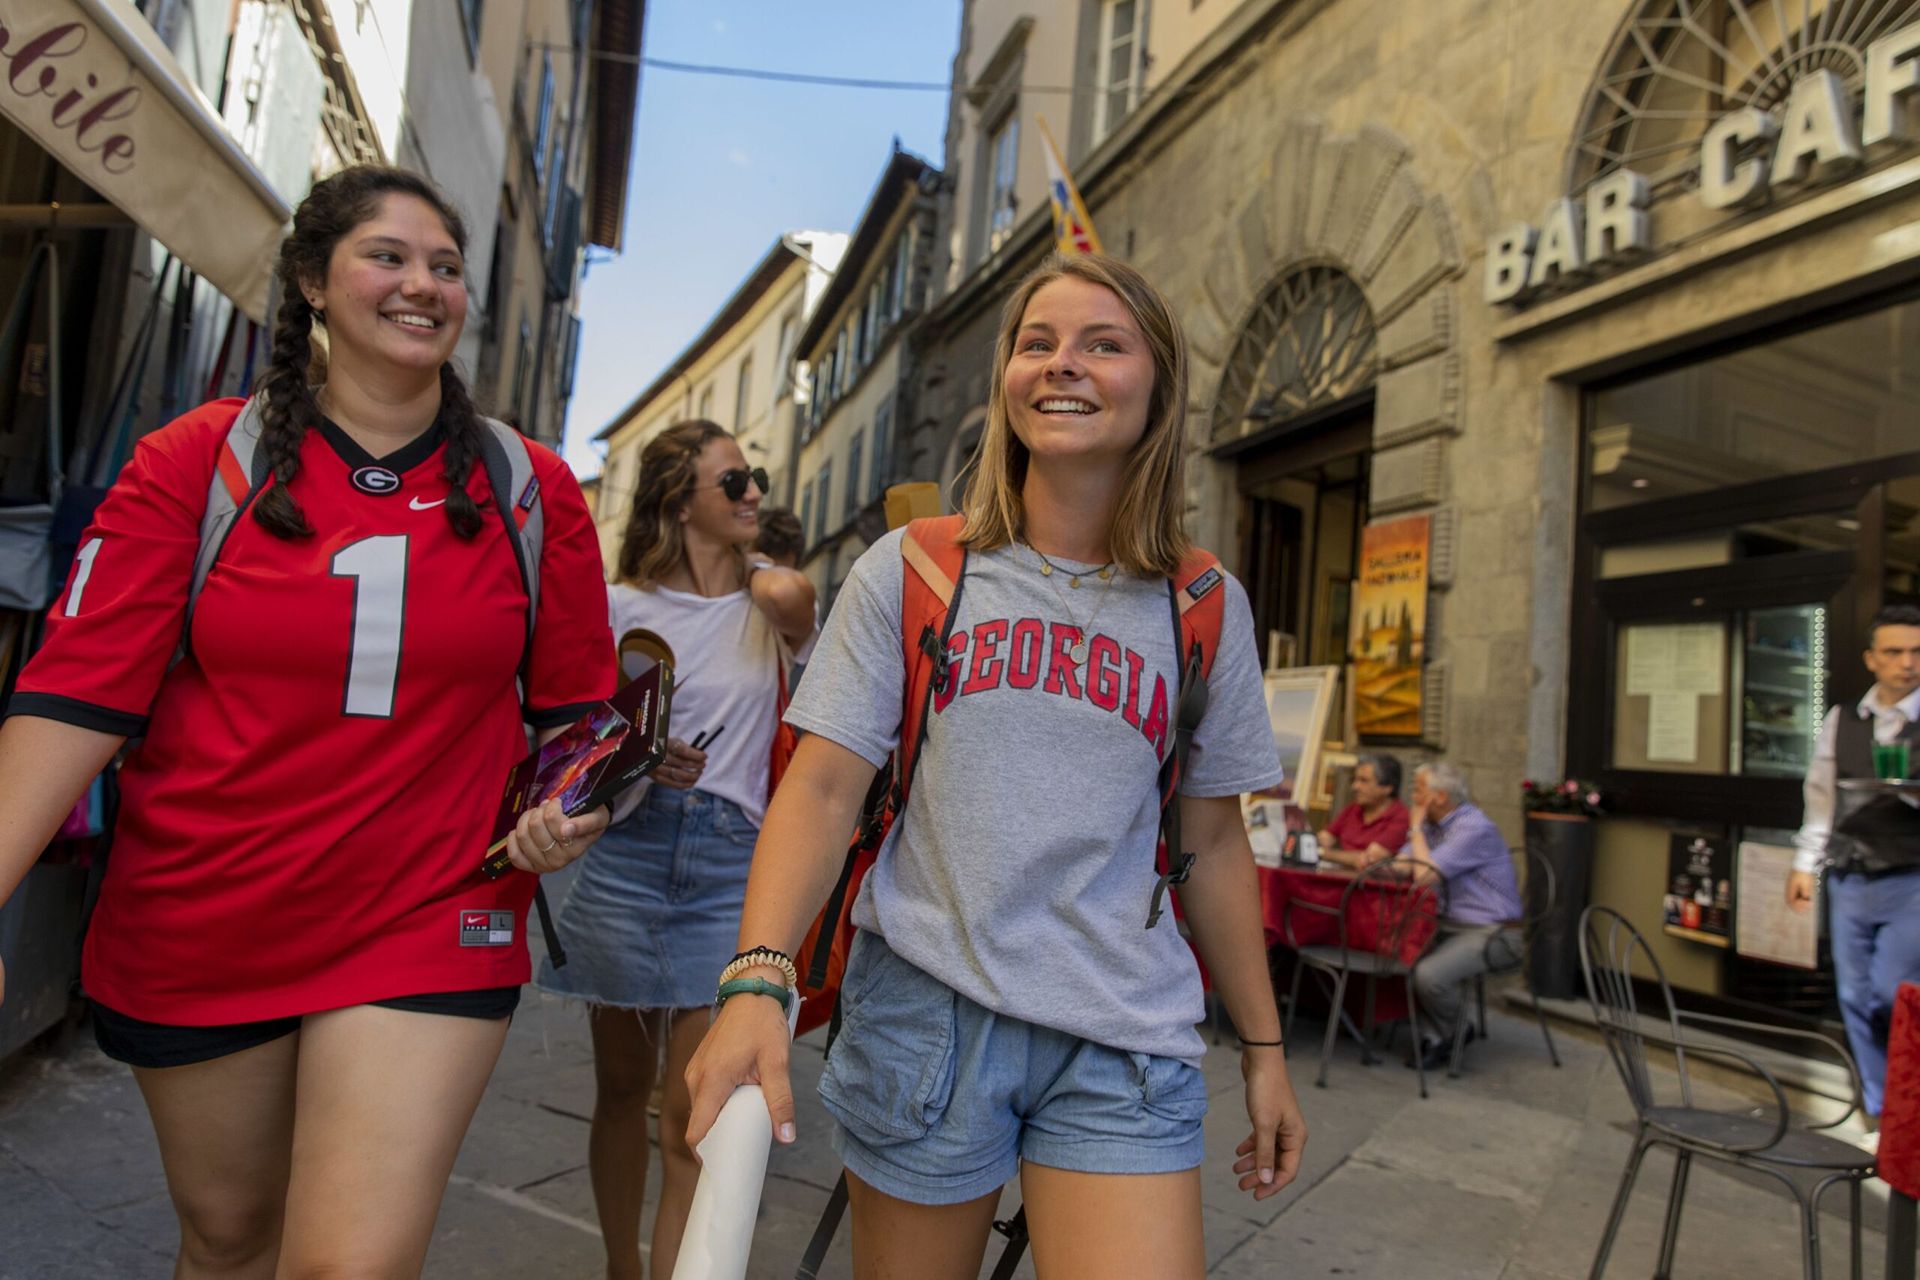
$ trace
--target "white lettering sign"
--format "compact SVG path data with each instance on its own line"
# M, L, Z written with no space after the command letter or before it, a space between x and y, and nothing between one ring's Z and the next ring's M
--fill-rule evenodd
M1490 303L1508 302L1517 298L1528 288L1528 273L1538 232L1528 224L1517 224L1487 241L1484 293Z
M1867 54L1867 92L1863 106L1862 143L1869 148L1879 148L1920 135L1920 57L1920 23L1870 45Z
M1867 47L1862 106L1856 120L1843 78L1827 68L1808 71L1794 83L1779 119L1754 106L1723 115L1706 130L1699 149L1700 201L1712 210L1736 209L1762 203L1772 189L1832 181L1861 163L1868 153L1920 141L1920 23L1879 39ZM1557 199L1544 211L1538 227L1523 223L1505 228L1488 239L1483 294L1489 304L1518 304L1540 291L1575 281L1597 268L1615 266L1652 247L1647 177L1623 168L1593 182L1581 200Z
M1771 182L1776 186L1802 183L1816 177L1825 177L1857 164L1863 155L1849 108L1846 89L1837 73L1822 68L1804 75L1792 87L1771 173Z
M1700 198L1709 208L1721 210L1744 206L1765 197L1768 169L1766 159L1751 152L1771 146L1780 129L1773 117L1759 108L1749 107L1727 114L1708 129L1700 150L1701 177Z
M1589 189L1586 200L1586 259L1590 263L1622 259L1651 245L1650 221L1646 208L1649 196L1649 184L1643 176L1631 170L1621 169L1596 181Z

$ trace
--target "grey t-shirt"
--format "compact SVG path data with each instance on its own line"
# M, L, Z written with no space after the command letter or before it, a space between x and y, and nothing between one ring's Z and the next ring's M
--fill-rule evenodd
M1194 1026L1205 1014L1198 969L1169 908L1152 931L1143 928L1156 878L1159 766L1172 744L1178 666L1167 580L1116 574L1109 585L1090 575L1070 589L1062 573L1043 579L1032 552L1017 546L970 556L950 644L955 682L946 700L936 696L906 811L894 826L852 910L855 925L881 933L893 951L986 1008L1115 1048L1197 1061L1205 1049ZM860 557L838 598L786 721L880 764L897 743L904 681L900 618L903 564L897 530ZM1209 706L1193 741L1180 792L1197 797L1227 796L1278 785L1282 772L1267 718L1250 607L1241 584L1228 576L1221 647L1211 670ZM1091 632L1087 663L1076 668L1066 651L1083 626Z

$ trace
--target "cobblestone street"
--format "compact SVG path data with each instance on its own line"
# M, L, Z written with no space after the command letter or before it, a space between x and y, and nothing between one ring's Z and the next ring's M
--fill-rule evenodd
M1500 1280L1573 1280L1585 1276L1628 1148L1629 1106L1616 1074L1597 1043L1557 1025L1564 1068L1554 1070L1531 1023L1494 1010L1491 1041L1473 1045L1461 1080L1436 1079L1425 1102L1397 1059L1366 1069L1351 1044L1340 1047L1326 1090L1311 1087L1319 1028L1303 1019L1292 1064L1311 1130L1306 1168L1293 1189L1258 1206L1233 1187L1230 1150L1244 1133L1235 1053L1228 1043L1211 1049L1205 1066L1213 1090L1204 1199L1210 1274L1222 1277L1496 1277ZM0 1280L165 1277L177 1239L148 1119L129 1073L100 1055L84 1032L59 1051L24 1054L0 1073ZM603 1273L585 1156L593 1074L584 1012L529 994L447 1189L427 1276L595 1278ZM1676 1274L1698 1280L1798 1275L1795 1217L1783 1194L1699 1163L1690 1185ZM789 1278L839 1172L814 1084L823 1061L818 1036L803 1039L795 1054L800 1143L775 1153L763 1202L751 1275L773 1280ZM1650 1156L1609 1273L1640 1276L1651 1272L1672 1161ZM1867 1276L1881 1275L1883 1198L1867 1196ZM1845 1274L1845 1220L1831 1212L1823 1230L1829 1274ZM850 1275L845 1226L822 1275Z

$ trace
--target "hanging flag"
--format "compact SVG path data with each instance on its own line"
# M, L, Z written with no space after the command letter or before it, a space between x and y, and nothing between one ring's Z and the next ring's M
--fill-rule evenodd
M1080 195L1068 175L1058 149L1044 119L1037 119L1045 146L1048 171L1048 186L1057 250L1062 254L1102 253L1101 244Z

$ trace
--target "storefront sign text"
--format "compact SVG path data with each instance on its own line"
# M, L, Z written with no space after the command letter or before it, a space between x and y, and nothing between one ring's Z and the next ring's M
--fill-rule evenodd
M1709 209L1728 210L1760 203L1775 188L1802 187L1842 177L1873 153L1920 140L1920 23L1875 41L1867 50L1862 104L1856 114L1841 76L1828 69L1813 70L1795 80L1780 119L1757 107L1746 107L1721 116L1706 130L1699 147L1699 198ZM1601 268L1620 265L1653 248L1646 176L1621 168L1591 184L1581 201L1563 197L1550 204L1537 227L1521 223L1492 236L1487 243L1484 297L1491 304L1518 304L1551 287L1578 282Z
M75 65L66 61L83 51L91 33L80 23L69 22L55 25L28 37L0 23L0 63L6 88L20 100L51 100L51 109L36 103L56 128L70 131L74 146L82 153L97 155L102 167L115 176L128 172L135 163L136 142L127 133L112 131L112 123L132 115L140 107L140 90L128 84L102 93L97 75L71 69Z

